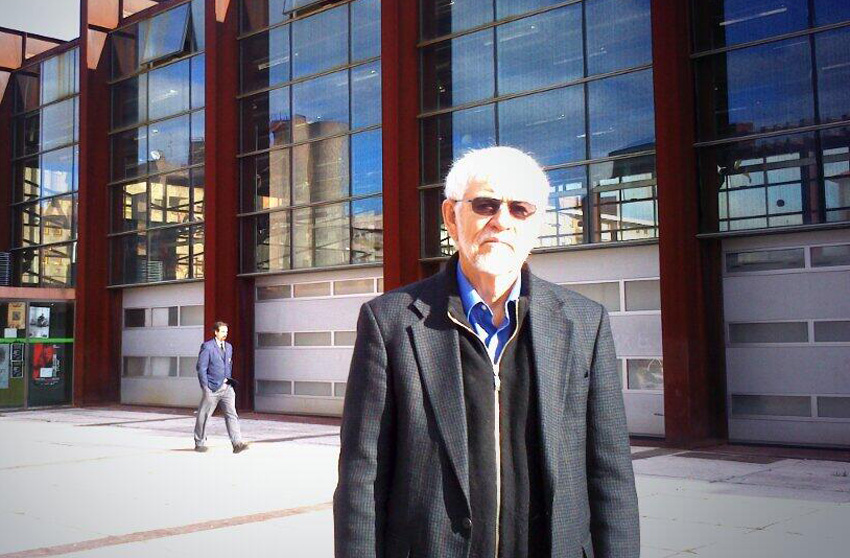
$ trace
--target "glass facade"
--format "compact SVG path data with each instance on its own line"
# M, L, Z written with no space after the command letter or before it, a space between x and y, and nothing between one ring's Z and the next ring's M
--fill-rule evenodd
M380 1L376 0L325 3L267 0L243 0L240 7L242 34L239 41L241 76L239 101L241 117L240 142L240 220L243 273L333 266L381 261L383 248L380 28Z
M203 277L204 238L205 82L205 57L203 51L203 0L192 1L110 33L112 62L110 154L110 227L111 285L196 279Z
M544 166L552 183L544 230L538 248L656 238L658 229L655 169L655 134L650 13L650 0L592 0L560 2L541 0L498 0L487 2L451 2L447 0L421 0L421 154L422 258L443 257L453 251L446 229L440 223L443 182L453 160L472 149L492 145L511 145L531 154Z
M768 0L756 3L739 0L694 1L694 42L697 58L695 63L698 97L698 142L703 232L724 232L850 221L850 97L850 9L844 0Z
M13 284L19 286L42 287L70 287L74 285L75 273L77 227L76 223L78 162L79 108L79 70L78 49L74 48L16 72L12 86L14 96L12 184L12 228Z

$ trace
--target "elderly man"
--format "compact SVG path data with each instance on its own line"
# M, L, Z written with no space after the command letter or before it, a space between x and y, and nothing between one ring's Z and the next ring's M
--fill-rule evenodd
M334 499L336 557L366 557L637 558L639 554L638 510L620 382L608 318L603 306L534 276L524 263L538 235L549 191L546 175L532 158L513 148L495 147L470 152L454 164L447 178L442 216L458 251L440 274L376 298L361 308L342 421L338 484Z

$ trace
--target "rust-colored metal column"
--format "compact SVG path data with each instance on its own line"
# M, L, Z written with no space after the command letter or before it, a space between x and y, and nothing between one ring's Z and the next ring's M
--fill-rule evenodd
M386 291L417 280L420 276L420 202L417 188L419 181L419 125L416 117L419 109L419 80L417 43L419 23L419 11L418 0L384 0L382 4L381 39L382 72L383 180L384 281Z
M12 145L12 117L14 100L11 67L7 70L0 70L0 125L5 141L0 142L0 192L4 192L0 198L0 251L8 251L11 246L11 210L10 206L13 196L13 173L11 160L13 156Z
M107 289L109 265L108 225L109 221L108 184L110 166L108 133L110 121L109 59L105 32L89 28L89 8L87 0L82 0L81 4L79 144L78 231L76 270L76 301L74 331L74 404L85 405L119 402L120 396L121 291Z
M671 445L687 447L704 444L726 436L723 412L724 388L722 335L718 341L718 322L722 319L718 245L697 240L699 221L699 198L696 169L693 89L694 85L689 34L689 0L652 0L653 55L656 121L658 200L659 210L662 337L663 343L665 435Z
M205 336L211 336L214 322L220 320L230 323L229 340L235 348L234 377L239 381L237 403L241 409L253 409L254 296L252 279L239 278L238 179L237 155L238 121L237 95L239 78L237 33L238 35L238 0L217 0L206 2L205 25L206 59L206 106L205 263Z

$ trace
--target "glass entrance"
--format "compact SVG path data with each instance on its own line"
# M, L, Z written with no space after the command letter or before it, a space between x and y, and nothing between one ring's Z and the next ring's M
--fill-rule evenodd
M39 302L10 301L0 303L0 324L3 334L0 340L0 408L17 408L69 404L72 400L73 320L74 305L70 302Z

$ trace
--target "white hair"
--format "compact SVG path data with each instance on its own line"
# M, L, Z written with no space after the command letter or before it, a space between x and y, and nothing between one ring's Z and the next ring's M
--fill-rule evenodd
M540 208L545 208L549 193L549 181L541 166L529 155L513 147L495 146L470 151L454 162L446 179L445 190L446 199L462 200L468 185L473 182L486 182L495 188L514 193L518 191L525 195L525 200L535 202Z

